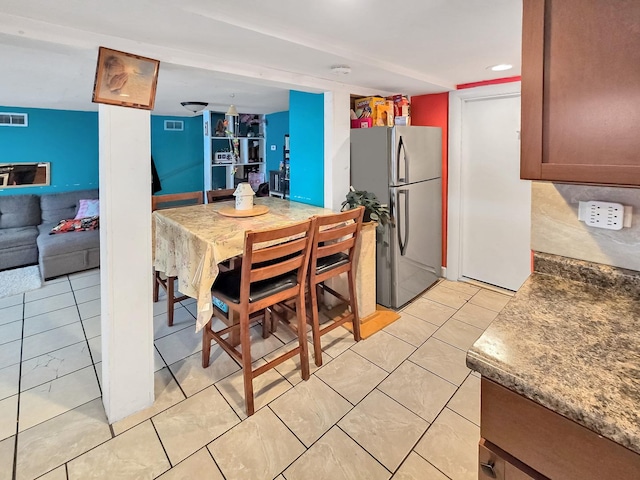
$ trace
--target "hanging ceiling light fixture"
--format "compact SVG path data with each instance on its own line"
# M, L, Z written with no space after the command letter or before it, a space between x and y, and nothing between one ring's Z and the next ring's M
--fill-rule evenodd
M232 103L231 103L226 113L227 116L232 116L236 117L239 116L237 109L233 103ZM235 94L231 94L230 97L231 95L232 102L235 96Z
M189 101L187 102L181 102L181 104L184 108L193 113L197 113L201 111L208 106L208 103L204 102L193 101Z

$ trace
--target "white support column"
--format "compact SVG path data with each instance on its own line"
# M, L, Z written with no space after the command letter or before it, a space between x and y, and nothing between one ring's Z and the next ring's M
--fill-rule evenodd
M324 207L335 211L339 211L349 189L350 181L350 93L339 91L324 92ZM329 279L327 285L348 297L346 274L340 277ZM326 305L330 307L338 303L338 299L327 293L324 297Z
M324 92L324 207L339 211L349 189L350 179L350 94L342 91Z
M153 311L152 306L150 125L150 111L99 104L99 155L101 271L102 383L103 401L108 419L112 423L151 405L154 399Z

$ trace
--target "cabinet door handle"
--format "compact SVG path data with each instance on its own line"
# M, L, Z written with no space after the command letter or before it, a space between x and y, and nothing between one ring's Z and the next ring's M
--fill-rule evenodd
M494 463L490 461L491 462L483 463L481 461L480 465L482 470L485 474L486 475L491 477L492 478L496 478L496 473L494 468L495 464Z

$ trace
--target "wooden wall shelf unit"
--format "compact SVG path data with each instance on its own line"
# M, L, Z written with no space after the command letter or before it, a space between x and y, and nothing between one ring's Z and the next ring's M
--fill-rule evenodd
M521 178L548 181L640 186L640 36L640 3L636 0L523 0Z
M248 127L237 121L239 131L235 132L239 145L239 158L237 162L216 162L216 153L226 153L232 150L230 142L234 138L229 136L216 136L215 131L216 125L219 119L225 120L224 113L205 110L203 114L204 160L204 190L228 189L236 187L239 181L248 181L247 175L251 169L263 174L263 182L268 180L265 173L265 149L266 131L264 119L264 115L257 115L261 124L251 126L254 135L247 135ZM220 169L224 169L224 181L222 175L216 174ZM229 130L234 131L233 125ZM235 168L237 173L233 174Z

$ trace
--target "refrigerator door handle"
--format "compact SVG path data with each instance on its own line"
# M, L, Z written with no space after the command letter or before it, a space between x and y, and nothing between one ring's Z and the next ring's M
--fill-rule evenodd
M399 138L396 158L396 162L397 174L398 182L403 183L409 183L409 160L406 154L406 148L404 145L403 137L401 135ZM401 153L405 153L402 157L404 161L404 177L400 179L400 163Z
M408 244L409 236L409 190L400 190L396 193L398 197L396 202L397 208L397 214L396 218L397 224L397 230L398 242L400 249L401 256L405 256ZM402 236L401 220L400 215L401 210L400 206L399 197L400 195L404 195L404 205L405 209L404 218L404 242Z

